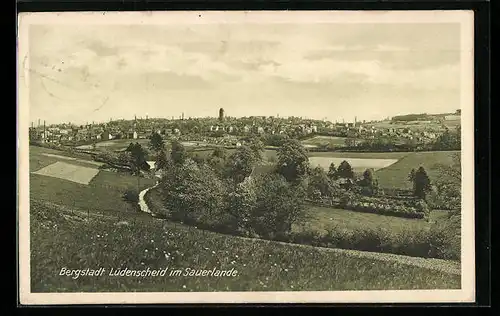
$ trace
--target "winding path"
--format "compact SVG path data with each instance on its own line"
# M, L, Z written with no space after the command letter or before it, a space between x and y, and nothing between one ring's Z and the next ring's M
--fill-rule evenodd
M146 193L151 189L155 188L156 187L159 185L159 181L157 181L157 182L154 186L147 188L143 190L139 193L139 200L138 204L140 208L141 211L147 213L152 214L152 213L147 204L144 198Z

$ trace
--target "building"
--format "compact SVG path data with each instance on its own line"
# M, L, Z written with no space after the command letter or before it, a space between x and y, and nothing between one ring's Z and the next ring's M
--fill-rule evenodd
M138 133L135 131L129 131L127 135L127 138L132 139L137 139L138 137Z
M224 120L224 110L225 109L221 108L219 110L219 120L222 121Z
M109 140L113 139L113 138L109 131L104 131L101 135L101 139L104 140Z

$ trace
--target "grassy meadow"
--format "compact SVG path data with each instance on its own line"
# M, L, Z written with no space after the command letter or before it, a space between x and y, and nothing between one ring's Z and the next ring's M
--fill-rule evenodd
M81 207L85 208L105 210L113 212L131 211L135 211L136 207L125 201L122 198L123 193L129 188L136 189L138 185L136 177L126 173L118 173L104 170L100 170L98 174L92 179L88 185L72 182L67 180L30 173L30 195L38 199L73 207ZM97 168L97 166L87 163L77 161L60 159L43 155L44 153L57 154L63 156L64 152L31 146L30 149L30 171L33 172L59 161L80 165ZM140 178L139 183L140 190L154 185L155 179Z
M31 284L33 292L82 292L99 290L105 292L146 291L286 291L345 290L455 289L460 288L460 276L456 266L440 260L366 253L287 244L276 242L222 235L136 214L130 214L125 220L105 212L92 211L87 218L87 209L69 208L31 199ZM234 277L190 277L176 276L154 277L114 277L107 275L109 269L126 268L131 269L183 269L187 268L206 269L236 269L239 274ZM89 268L93 269L106 268L106 273L101 277L81 276L75 279L58 275L62 267L70 269Z
M149 139L115 139L117 140L112 140L97 142L95 146L96 151L97 150L122 151L126 149L129 145L131 142L136 143L137 142L142 145L145 146L149 143ZM83 146L79 146L76 148L83 149L91 149L94 147L91 145L81 145Z
M432 211L430 215L430 221L419 219L412 219L400 217L380 215L379 214L358 212L335 208L316 206L308 206L308 220L305 228L317 231L321 231L337 227L346 230L354 232L359 232L367 229L378 228L390 231L394 233L415 232L424 229L429 229L432 223L445 218L447 215L447 211ZM296 231L304 228L296 227Z
M379 184L382 188L388 188L411 189L412 185L407 179L408 175L413 168L418 169L421 165L425 168L431 180L445 176L435 167L438 165L451 165L453 162L453 155L460 152L456 151L432 151L430 152L385 152L381 153L347 152L308 152L311 158L317 157L322 159L331 158L330 162L334 162L338 167L338 162L343 159L349 161L351 157L353 163L358 159L373 159L373 168L376 170L375 175L377 177ZM379 163L377 162L388 159L398 160L385 167L378 169ZM363 168L354 168L356 172L360 173L364 171ZM323 162L324 168L327 169L328 162ZM369 161L364 165L369 166Z
M317 146L322 146L329 145L333 147L340 147L345 146L345 140L347 139L346 137L324 136L315 136L313 137L302 141L303 146L304 145Z
M437 151L433 152L413 152L403 157L395 163L383 169L379 170L375 173L381 187L411 189L412 185L407 179L412 168L418 169L421 165L425 168L431 180L447 175L440 173L436 166L440 164L447 165L451 165L453 162L453 155L457 153L457 151Z

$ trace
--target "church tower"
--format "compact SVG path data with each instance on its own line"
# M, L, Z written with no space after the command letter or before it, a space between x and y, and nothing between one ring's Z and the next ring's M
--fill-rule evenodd
M219 110L219 120L222 121L224 120L224 110L225 109L221 108Z

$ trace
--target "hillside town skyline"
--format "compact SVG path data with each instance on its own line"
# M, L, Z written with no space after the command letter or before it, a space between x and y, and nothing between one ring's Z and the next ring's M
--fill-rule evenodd
M223 108L225 117L234 119L257 118L297 119L315 121L319 121L337 123L370 122L378 122L390 120L395 116L413 114L419 114L434 115L447 114L451 115L461 111L455 107L450 107L449 112L442 108L434 111L422 112L406 112L402 111L391 115L381 115L376 118L367 118L362 115L354 113L351 115L342 117L338 116L331 117L324 115L295 115L276 113L272 114L270 110L268 113L251 113L248 115L231 115L231 111L223 107L213 107L212 115L192 115L188 112L180 111L175 112L171 111L169 114L159 115L151 115L148 113L137 111L137 113L127 116L111 116L107 118L100 118L86 117L78 120L64 119L55 120L47 118L43 116L31 117L30 124L30 128L37 124L37 122L43 123L44 120L47 126L51 125L68 124L76 125L103 124L115 121L132 121L136 119L165 120L215 119L219 117L219 110Z

